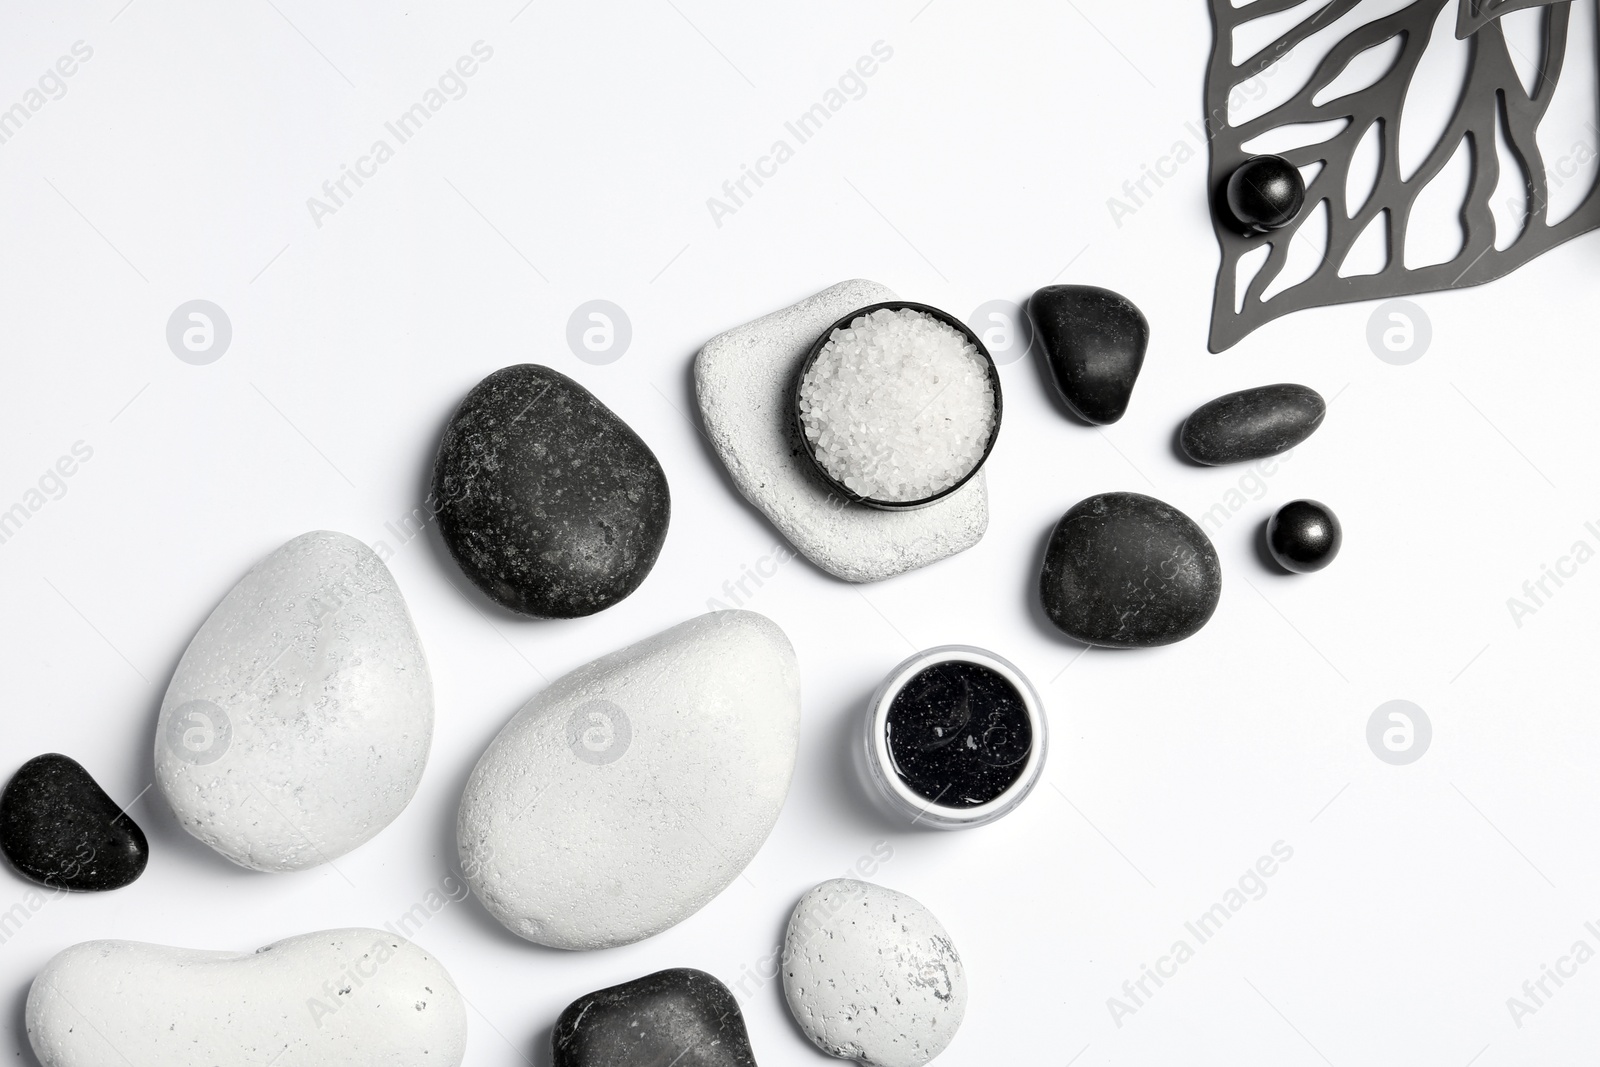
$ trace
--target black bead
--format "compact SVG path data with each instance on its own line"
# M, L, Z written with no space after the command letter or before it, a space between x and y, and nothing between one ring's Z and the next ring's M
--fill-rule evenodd
M136 880L145 868L149 853L146 835L77 762L64 755L51 753L32 758L17 771L0 795L0 850L23 876L50 887L78 891L97 891L121 888Z
M1269 551L1275 561L1287 570L1298 573L1310 573L1323 569L1336 557L1342 544L1342 527L1334 513L1325 505L1313 500L1296 500L1281 507L1267 523L1267 542Z
M756 1066L742 1015L732 992L715 977L697 970L677 967L581 996L565 1009L551 1034L554 1067L746 1067Z
M1227 205L1236 222L1248 232L1266 232L1279 229L1291 223L1303 210L1306 198L1304 179L1297 168L1280 156L1257 156L1240 165L1229 179L1226 191Z

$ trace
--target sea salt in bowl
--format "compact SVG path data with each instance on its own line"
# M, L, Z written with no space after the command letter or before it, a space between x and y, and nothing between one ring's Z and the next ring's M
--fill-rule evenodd
M846 498L882 510L906 510L928 506L960 489L984 465L998 434L1003 408L998 370L980 339L959 320L936 308L897 300L856 310L824 331L802 363L793 390L793 415L802 447L825 482Z

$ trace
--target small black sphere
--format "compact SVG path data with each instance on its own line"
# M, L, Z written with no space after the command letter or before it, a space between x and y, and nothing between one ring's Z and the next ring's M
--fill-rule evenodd
M1256 156L1239 166L1229 179L1226 191L1227 205L1234 218L1246 231L1260 233L1279 229L1291 223L1303 210L1306 198L1306 187L1300 171L1281 156Z
M1292 572L1309 573L1323 569L1336 557L1342 544L1342 528L1338 519L1326 505L1312 500L1297 500L1280 507L1267 524L1267 542L1270 554L1279 565Z

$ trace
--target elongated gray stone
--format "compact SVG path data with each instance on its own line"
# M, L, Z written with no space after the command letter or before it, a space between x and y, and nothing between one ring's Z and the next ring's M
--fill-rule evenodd
M399 588L382 562L366 545L344 534L320 530L295 538L257 564L212 612L184 653L161 706L155 747L157 786L187 831L240 866L265 871L298 871L333 860L369 840L398 816L415 792L427 760L433 728L433 688L422 648Z
M1278 384L1253 388L1218 397L1195 410L1180 428L1180 446L1194 462L1211 465L1253 461L1286 452L1306 440L1322 425L1327 406L1319 393L1303 385Z
M55 955L33 982L26 1004L25 1025L30 1044L43 1067L327 1067L336 1064L361 1064L367 1067L457 1067L464 1059L467 1031L465 1005L445 968L415 945L393 934L371 929L339 929L288 938L251 953L204 951L112 940L83 942Z
M802 554L828 573L852 582L877 581L931 564L977 544L988 523L987 493L982 471L951 496L926 508L900 512L879 511L844 500L826 486L805 457L789 411L791 387L807 352L825 329L852 311L897 297L890 289L869 280L842 282L796 304L714 337L705 345L695 360L695 385L706 433L742 495L769 519Z
M458 816L458 848L466 877L489 912L520 937L556 948L589 949L627 944L663 931L695 913L737 878L769 835L786 797L798 749L799 673L792 647L780 627L752 611L718 611L692 620L572 671L529 701L492 742L468 779Z

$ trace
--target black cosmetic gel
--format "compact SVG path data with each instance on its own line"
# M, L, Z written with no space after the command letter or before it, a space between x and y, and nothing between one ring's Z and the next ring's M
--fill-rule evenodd
M1014 785L1024 772L1033 744L1033 729L1023 697L1004 675L979 663L953 660L934 663L910 678L893 698L886 718L887 744L894 771L912 790L932 804L950 808L973 808L992 802Z

